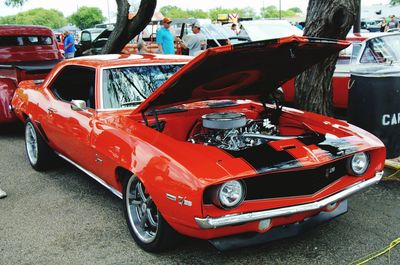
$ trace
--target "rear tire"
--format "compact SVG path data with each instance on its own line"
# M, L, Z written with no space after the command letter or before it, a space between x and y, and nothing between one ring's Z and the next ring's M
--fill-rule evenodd
M32 167L37 171L43 171L50 168L55 157L54 151L52 150L44 140L40 133L39 133L30 119L27 119L25 126L25 145L28 159Z
M157 253L173 247L179 242L180 236L165 220L157 208L150 195L146 193L145 187L137 177L132 176L124 180L123 199L124 211L127 224L130 232L137 245L147 252Z

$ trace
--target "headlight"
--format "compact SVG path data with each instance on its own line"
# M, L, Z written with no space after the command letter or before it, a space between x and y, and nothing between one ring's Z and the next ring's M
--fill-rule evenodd
M369 157L366 153L362 152L354 155L353 157L349 158L348 168L349 172L351 175L360 176L364 174L367 170L370 164Z
M223 184L219 187L217 194L217 201L214 202L219 206L223 208L232 208L236 207L244 200L246 191L243 183L239 181L233 180L235 181L230 181Z

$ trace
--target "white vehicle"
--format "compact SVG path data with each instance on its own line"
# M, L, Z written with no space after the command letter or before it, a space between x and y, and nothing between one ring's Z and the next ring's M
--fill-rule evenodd
M254 21L243 21L239 24L241 24L242 28L238 36L243 37L248 37L250 41L255 41L280 38L294 35L301 36L303 35L303 31L296 27L292 25L286 20L256 20Z

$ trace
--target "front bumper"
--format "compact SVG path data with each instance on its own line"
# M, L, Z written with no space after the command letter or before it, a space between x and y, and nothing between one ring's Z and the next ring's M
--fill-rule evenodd
M220 251L224 251L261 244L298 235L299 234L312 228L323 223L325 223L347 212L348 206L347 200L343 200L340 204L334 211L330 212L322 212L310 218L308 218L303 221L288 225L281 226L272 228L264 233L248 233L230 236L209 240L210 243Z
M212 229L227 226L241 224L249 222L262 220L292 215L298 213L322 209L327 206L343 200L358 192L379 182L383 176L383 171L377 173L374 177L365 181L356 184L331 196L316 202L305 204L263 211L228 215L215 218L210 217L202 218L195 218L197 224L203 229Z

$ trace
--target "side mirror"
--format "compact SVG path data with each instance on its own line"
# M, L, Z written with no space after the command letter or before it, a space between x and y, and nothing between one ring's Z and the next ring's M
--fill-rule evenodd
M81 111L87 108L86 103L85 101L81 100L72 100L71 103L71 109L75 111Z

